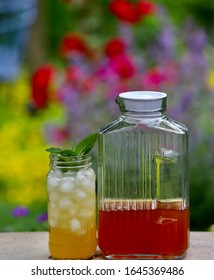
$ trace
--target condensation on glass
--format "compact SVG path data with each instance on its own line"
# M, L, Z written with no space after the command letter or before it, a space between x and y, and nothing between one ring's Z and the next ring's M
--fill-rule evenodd
M106 259L180 259L184 257L189 245L189 224L188 173L188 131L185 126L168 118L165 114L167 97L167 93L148 91L135 91L120 93L116 100L121 112L120 117L99 130L98 137L98 243Z

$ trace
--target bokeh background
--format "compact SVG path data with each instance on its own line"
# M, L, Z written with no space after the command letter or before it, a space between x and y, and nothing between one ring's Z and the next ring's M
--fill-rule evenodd
M101 126L117 117L119 112L113 98L119 93L128 90L160 90L168 93L168 116L187 125L190 133L190 160L189 165L191 230L214 231L214 15L214 0L182 0L178 1L164 0L40 0L0 0L0 215L0 231L28 231L47 230L47 211L46 176L48 172L49 158L45 149L51 146L70 147L89 133L95 132ZM94 151L94 165L96 169L96 151Z

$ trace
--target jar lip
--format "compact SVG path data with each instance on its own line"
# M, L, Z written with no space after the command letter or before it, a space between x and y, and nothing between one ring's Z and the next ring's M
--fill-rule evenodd
M91 154L77 155L72 155L60 154L56 153L52 152L54 153L50 153L50 158L58 158L56 157L65 158L69 158L75 160L75 159L78 160L78 159L81 160L91 159L92 158Z
M52 168L55 167L67 169L74 168L76 169L86 167L91 165L91 161L92 157L91 154L82 155L76 156L66 155L62 155L55 153L51 153L50 156L50 162L49 166Z
M63 155L55 153L51 153L49 157L50 159L50 161L54 161L58 163L57 164L63 163L67 163L71 162L70 163L74 162L82 164L80 163L84 162L88 162L91 161L92 157L91 154L81 155L76 156L70 155Z

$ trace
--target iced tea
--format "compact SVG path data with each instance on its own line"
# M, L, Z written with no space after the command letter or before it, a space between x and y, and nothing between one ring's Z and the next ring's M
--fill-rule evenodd
M99 246L106 258L143 258L147 259L151 258L170 259L182 258L187 250L189 241L189 209L184 207L182 200L171 201L169 200L153 202L149 200L147 201L133 201L129 200L125 201L116 201L106 200L103 205L102 209L99 210L99 227L98 234Z

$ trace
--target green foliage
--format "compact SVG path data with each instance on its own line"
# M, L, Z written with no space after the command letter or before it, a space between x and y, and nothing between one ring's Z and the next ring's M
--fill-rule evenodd
M109 1L105 0L99 1L88 1L87 4L81 5L69 5L65 3L61 0L49 0L43 1L43 5L45 21L46 28L45 29L45 33L46 39L48 43L48 51L50 58L58 60L59 56L59 43L65 33L70 32L74 32L85 35L90 34L90 39L88 36L88 40L90 40L90 45L95 48L104 42L111 36L114 30L116 34L116 25L117 21L114 16L110 13L108 9Z
M0 217L1 215L0 230L2 232L24 231L46 231L48 227L47 225L47 221L40 222L38 219L38 216L46 211L46 204L37 203L33 203L30 207L29 209L29 213L25 216L21 217L17 217L13 216L12 211L17 205L5 203L6 202L0 202Z
M208 32L210 32L210 28L212 28L214 19L214 1L212 0L181 0L177 1L165 0L156 0L153 2L155 2L162 5L168 9L172 18L176 23L181 24L182 24L184 18L190 17L194 18L197 22L206 28Z

